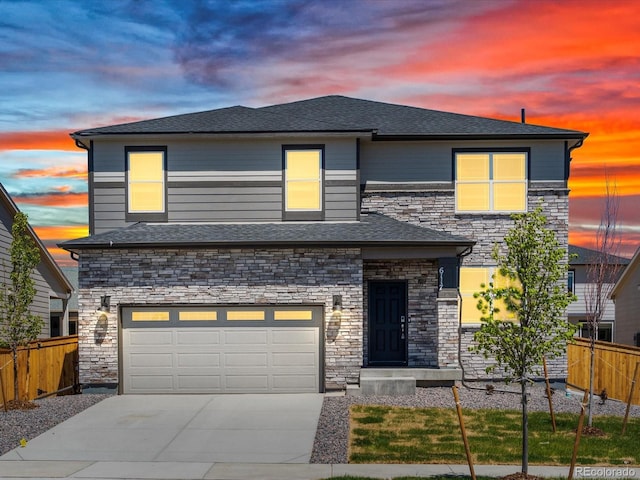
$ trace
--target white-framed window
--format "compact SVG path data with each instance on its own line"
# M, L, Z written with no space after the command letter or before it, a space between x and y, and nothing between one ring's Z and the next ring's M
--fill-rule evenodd
M324 147L320 145L284 145L283 150L283 170L284 188L283 215L284 219L301 220L322 220L323 208L323 182L324 160Z
M527 170L528 152L454 151L455 171L455 209L457 213L504 213L525 212L527 208Z
M477 307L478 299L474 298L474 294L484 289L482 285L488 286L490 282L494 282L495 287L501 287L509 285L509 279L501 276L497 267L470 267L460 267L460 274L459 287L462 303L462 307L461 311L463 324L476 324L481 323L482 312ZM497 314L497 318L507 321L514 321L516 318L514 314L507 311L506 306L502 300L496 300L494 305L501 311Z
M165 184L166 172L166 147L126 147L127 200L127 215L166 214L166 188Z

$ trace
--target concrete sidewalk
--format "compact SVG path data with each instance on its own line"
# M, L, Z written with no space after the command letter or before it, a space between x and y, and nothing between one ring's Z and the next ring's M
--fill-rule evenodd
M0 465L0 479L45 479L56 478L93 479L197 480L201 479L222 480L317 480L348 475L382 479L404 476L416 476L427 477L435 475L469 476L468 465L413 465L299 464L218 463L202 462L126 462L38 461L19 461L1 460ZM573 478L640 478L640 468L622 467L577 467ZM475 473L480 476L502 477L519 471L519 465L479 465L474 467ZM530 466L529 473L544 477L567 477L569 468L562 466Z

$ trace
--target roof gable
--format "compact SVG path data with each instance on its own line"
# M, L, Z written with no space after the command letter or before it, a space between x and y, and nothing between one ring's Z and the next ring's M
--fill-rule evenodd
M622 287L627 281L628 279L632 278L634 271L640 268L640 247L638 247L632 259L631 259L619 278L611 292L610 296L613 298L617 295Z
M29 233L35 242L40 252L41 264L51 273L52 277L57 280L58 285L48 285L54 291L60 290L70 295L73 288L71 284L60 268L39 238L29 223L27 224ZM2 184L0 184L0 208L4 209L9 215L13 219L20 210L19 209ZM9 234L11 234L11 228L9 228Z

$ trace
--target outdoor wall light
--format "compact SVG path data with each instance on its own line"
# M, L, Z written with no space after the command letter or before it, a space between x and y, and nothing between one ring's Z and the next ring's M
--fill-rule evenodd
M341 313L342 309L342 296L340 295L333 295L333 312L337 313Z
M99 345L103 343L107 335L108 329L108 318L106 313L100 313L98 317L94 331L94 337L95 343Z
M100 301L100 307L96 311L106 313L110 312L110 296L106 295L102 295Z

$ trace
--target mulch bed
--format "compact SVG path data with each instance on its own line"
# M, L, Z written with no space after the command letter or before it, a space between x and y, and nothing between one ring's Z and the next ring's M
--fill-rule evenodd
M28 410L38 408L38 405L33 402L29 401L20 400L16 401L12 400L7 402L6 406L6 410ZM5 407L0 407L0 408L5 409Z

